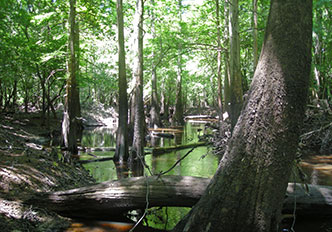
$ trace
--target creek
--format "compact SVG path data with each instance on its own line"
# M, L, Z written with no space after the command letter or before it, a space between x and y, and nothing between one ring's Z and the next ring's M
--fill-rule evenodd
M189 155L175 166L167 175L179 175L186 176L207 177L211 178L214 174L218 166L219 158L213 154L208 146L202 146L194 149ZM305 159L300 163L300 168L305 176L305 183L324 185L332 185L332 155L330 156L316 156ZM203 123L199 123L187 122L183 128L177 128L173 138L162 138L152 137L147 146L156 146L165 147L183 144L195 143L199 140L199 136L203 135L205 131ZM160 209L154 208L149 210L144 223L155 228L170 230L174 227L179 220L189 211L189 208L183 208L165 207ZM84 130L81 142L83 147L115 147L115 128L94 128L96 129ZM155 155L149 154L145 156L145 162L153 174L158 174L169 169L182 157L186 155L191 148L179 150L159 155ZM118 179L115 163L111 160L109 161L85 163L84 166L98 182ZM297 220L295 227L296 231L315 231L327 223L325 219ZM114 157L114 151L94 151L89 154L84 152L80 152L80 156L82 160L87 160L93 158L91 155L102 157ZM119 229L102 226L100 222L94 222L93 230L86 225L80 226L81 232L83 227L90 228L84 231L127 231L130 229ZM147 169L144 169L145 175L151 175ZM114 225L115 222L109 222L109 225ZM289 228L282 231L291 231ZM67 231L77 231L73 229ZM120 224L125 222L116 222ZM127 175L131 176L131 172ZM293 222L291 220L288 224Z
M201 177L212 177L217 169L218 163L218 158L210 152L206 146L202 146L194 149L188 157L183 160L173 169L167 174L171 175L194 176ZM153 137L147 145L149 148L152 142L155 146L164 147L172 146L182 144L186 144L198 142L198 137L204 133L204 124L200 123L186 123L183 129L177 129L173 139L169 138L165 138ZM97 130L84 130L82 141L82 147L115 147L115 134L112 129L102 128L97 128ZM145 161L150 170L155 174L168 170L173 164L187 153L190 149L190 148L159 155L155 155L149 154L145 156ZM86 164L84 166L98 182L117 179L116 169L113 161L107 161L103 162L94 162ZM114 151L94 151L93 155L105 157L114 157ZM81 153L81 159L92 159L91 155L85 153Z
M212 178L218 166L219 158L213 154L208 146L201 146L195 148L189 155L175 166L167 175L174 175L191 176ZM151 137L147 144L147 147L167 147L176 145L191 144L199 141L199 137L205 133L204 123L197 122L195 123L186 123L183 128L177 128L170 132L165 132L174 135L174 138ZM169 207L159 209L155 208L150 209L145 223L156 228L163 229L172 229L176 224L189 210L189 208ZM149 167L149 171L145 168L144 173L149 176L151 171L154 174L158 174L171 168L175 163L189 152L192 148L189 148L158 155L149 154L145 155L145 164ZM101 128L88 129L84 130L81 142L82 147L96 148L101 147L115 147L116 138L115 137L115 128ZM84 166L98 182L118 179L115 163L111 160L109 161L85 163ZM87 160L95 158L92 155L100 157L114 157L114 151L92 151L90 152L80 152L80 160ZM101 223L93 223L96 225L92 228L102 231L122 231L117 229L110 230L99 225ZM85 231L91 231L91 226L84 225L88 229ZM208 133L212 133L210 130Z

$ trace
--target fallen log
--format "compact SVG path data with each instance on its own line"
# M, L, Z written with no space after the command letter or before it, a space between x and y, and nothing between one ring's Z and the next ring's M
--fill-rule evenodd
M172 206L181 207L191 207L200 199L211 179L205 178L182 176L161 176L160 178L154 176L150 177L137 177L113 181L105 182L95 185L71 190L37 194L25 203L47 208L65 216L84 218L106 218L123 213L129 210L146 208L148 198L148 207ZM309 216L313 217L332 216L332 187L328 186L308 185L309 193L299 184L289 183L283 209L283 213L292 214L294 209L294 202L296 202L296 216ZM147 189L149 190L147 195Z
M96 185L70 190L39 194L29 199L26 203L46 208L68 217L89 218L106 218L118 215L132 209L144 209L146 206L146 200L148 195L149 207L160 206L169 206L190 207L196 203L201 196L210 180L206 178L174 176L165 176L159 177L154 176L152 177L137 177L113 181L104 182ZM149 190L147 196L147 188Z
M216 122L219 120L216 117L208 115L193 115L191 116L187 116L183 119L186 121L201 122L207 123L210 122Z
M184 117L185 120L190 119L216 119L216 117L209 115L189 115Z
M103 152L110 151L114 151L117 149L114 147L79 147L79 149L78 147L79 151L88 152L99 151Z
M152 131L159 132L163 132L178 133L183 133L183 130L181 130L177 128L150 128L147 130Z
M82 164L85 164L94 162L98 162L109 161L115 159L112 157L96 157L95 159L83 160L79 160L78 162Z
M167 133L157 132L152 131L151 135L153 136L167 138L173 139L174 138L174 134Z
M207 144L206 142L195 142L197 143L184 144L172 146L165 147L161 147L147 148L146 151L149 152L150 152L156 155L166 153L173 152L171 151L185 149L195 147L208 145Z
M289 183L288 186L286 196L284 203L283 211L286 213L292 213L294 210L294 203L296 203L296 215L304 216L317 217L328 217L332 216L332 186L313 185L307 184L309 185L304 186L300 184Z

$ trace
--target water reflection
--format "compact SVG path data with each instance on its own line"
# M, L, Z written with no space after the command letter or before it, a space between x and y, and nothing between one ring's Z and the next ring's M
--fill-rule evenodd
M82 146L87 147L114 147L116 142L116 136L115 138L116 132L116 128L100 127L96 128L90 128L83 130L83 133L81 142Z
M197 176L204 177L212 177L218 165L218 158L213 155L207 155L203 160L202 156L205 156L208 152L207 147L197 147L188 157L183 160L168 174L171 175ZM131 165L124 164L120 166L115 165L113 161L95 162L84 164L85 168L89 170L90 172L98 182L117 179L125 177L143 175L143 171L149 175L150 175L149 171L142 169L142 165L140 160L137 160ZM152 136L148 146L153 147L165 147L183 144L193 143L198 141L198 137L204 129L204 124L187 123L183 128L172 128L161 132L163 132L175 135L173 139L160 137L156 137ZM82 145L84 147L115 147L115 129L103 128L99 128L94 130L86 130L83 132ZM168 169L177 161L187 154L190 148L182 150L176 151L156 156L152 155L146 155L143 160L153 173L157 174ZM114 151L93 151L93 155L100 157L114 157ZM84 152L80 152L81 159L91 159L91 156Z
M113 161L95 162L84 164L84 167L89 170L93 177L99 182L118 179L126 177L144 175L142 174L151 175L149 168L153 174L158 174L169 169L192 149L190 148L159 155L145 155L144 161L148 168L142 168L142 164L141 160L136 160L131 165L125 164L119 165L115 165ZM211 178L217 169L219 160L215 155L210 154L206 155L209 152L207 147L202 146L196 148L184 159L179 162L167 175L177 175L188 176L207 177ZM175 137L173 139L169 138L151 136L148 146L153 147L165 147L198 142L199 138L198 136L202 134L204 129L204 124L199 124L187 123L184 127L178 128L172 128L169 130L160 132L171 134ZM148 225L162 229L166 228L170 229L190 210L187 208L164 208L160 209L152 209L148 211L153 213L148 214ZM83 131L82 147L115 147L115 130L105 129L87 130ZM114 157L114 151L93 151L93 154L99 157ZM91 159L92 157L81 151L81 159Z
M189 156L177 164L175 168L170 171L167 175L177 175L190 176L207 177L211 178L214 174L218 166L218 158L210 154L207 147L197 147ZM332 185L332 155L328 156L314 156L303 160L300 165L302 169L306 174L308 178L308 183L322 185ZM151 137L148 146L155 147L164 147L197 142L199 136L204 133L204 124L195 124L187 123L184 128L172 128L172 130L162 132L174 135L173 139L169 138ZM98 182L117 179L125 177L134 176L143 174L143 169L136 170L135 168L129 171L127 165L115 165L113 161L107 161L105 162L99 162L89 163L84 165L90 172ZM167 207L169 208L153 209L149 210L150 214L147 216L149 225L161 229L170 229L188 212L189 208L177 208ZM87 147L115 147L115 129L110 129L100 128L97 130L85 130L83 133L82 146ZM143 160L155 175L167 170L190 150L190 149L175 151L166 154L158 155L146 155ZM113 157L114 152L93 151L94 155L105 157ZM308 229L302 229L305 222L298 221L296 225L299 231L315 231ZM82 158L87 159L92 157L82 152ZM316 228L323 223L319 221L315 224ZM151 175L145 168L144 172ZM307 222L313 224L312 219ZM133 164L132 167L137 167Z

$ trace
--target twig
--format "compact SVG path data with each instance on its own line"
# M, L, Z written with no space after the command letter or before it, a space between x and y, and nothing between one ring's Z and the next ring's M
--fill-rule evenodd
M145 175L147 191L146 192L146 206L143 214L139 220L136 223L133 227L129 232L133 232L134 230L138 225L145 217L148 211L149 205L149 187L147 175ZM156 176L158 176L157 178L161 177L160 176L165 174L172 170L176 165L190 154L194 149L198 147L199 146L195 146L189 151L180 159L168 170L164 172L160 173ZM150 175L153 175L148 165L146 165L144 161L140 155L138 156L143 166L147 168L150 173Z
M194 149L198 147L199 146L195 146L190 150L182 157L176 162L173 164L173 166L166 171L162 172L158 174L157 173L158 178L162 175L163 175L169 172L174 168L175 168L175 166L189 155Z
M300 136L300 138L303 138L308 136L317 132L321 132L321 131L326 129L331 126L332 126L332 123L328 123L330 124L327 124L320 128L306 133Z
M91 153L87 153L87 154L96 158L97 158L97 156Z
M149 185L147 176L145 173L146 185L146 206L143 214L140 219L139 219L133 227L129 232L133 232L134 230L145 217L147 213L149 206ZM147 167L151 175L151 171L150 168L146 165L144 161L140 155L138 155L139 158L142 164L142 166L143 166Z

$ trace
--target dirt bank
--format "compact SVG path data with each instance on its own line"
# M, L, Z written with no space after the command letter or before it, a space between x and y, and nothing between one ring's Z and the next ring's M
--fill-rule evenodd
M35 113L25 114L17 113L15 114L0 114L0 231L4 232L9 231L61 231L69 225L69 220L47 211L35 208L31 205L24 204L24 200L32 194L36 192L68 189L83 186L94 183L93 179L82 166L75 162L67 163L63 163L61 152L57 149L46 146L51 138L58 135L61 127L61 119L52 119L48 125L41 119L39 114Z

